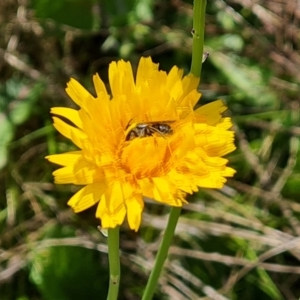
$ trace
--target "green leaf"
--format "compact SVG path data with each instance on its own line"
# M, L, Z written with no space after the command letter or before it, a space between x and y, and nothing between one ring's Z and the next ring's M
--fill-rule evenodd
M93 0L66 0L62 1L42 0L32 0L32 6L35 10L36 17L44 19L51 18L59 23L71 26L82 29L92 29L94 20L93 18L92 9L94 2Z

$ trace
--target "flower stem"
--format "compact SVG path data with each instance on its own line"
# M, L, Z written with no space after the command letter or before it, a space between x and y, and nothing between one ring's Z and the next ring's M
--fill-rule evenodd
M120 279L120 268L119 247L119 228L118 226L115 228L109 228L108 231L108 250L109 266L110 270L109 289L108 293L107 300L117 300L118 298L119 287Z
M151 300L154 294L163 266L168 254L168 250L172 241L177 223L181 212L181 207L172 207L170 213L168 223L164 233L163 239L156 257L154 268L153 268L144 293L142 300Z
M193 28L192 32L193 36L192 61L191 66L191 73L197 77L200 77L201 73L202 65L203 47L204 43L204 36L205 20L206 0L194 0L194 6L193 13L194 11L193 22Z

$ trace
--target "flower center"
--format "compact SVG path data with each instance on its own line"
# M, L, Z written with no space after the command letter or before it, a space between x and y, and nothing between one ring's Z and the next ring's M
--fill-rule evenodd
M154 177L166 174L169 170L170 166L169 161L172 154L169 146L169 142L162 132L158 134L154 129L154 133L148 127L137 129L136 135L128 133L128 140L124 142L120 152L120 157L122 168L128 173L132 174L137 178ZM143 130L148 132L139 133ZM168 133L170 133L171 126Z

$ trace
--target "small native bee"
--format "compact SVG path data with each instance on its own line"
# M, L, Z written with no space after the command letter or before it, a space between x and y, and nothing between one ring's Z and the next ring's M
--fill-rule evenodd
M125 134L126 134L126 141L129 141L138 138L153 136L154 132L159 134L163 137L166 135L170 135L174 132L170 124L171 123L175 121L169 121L165 122L161 121L163 122L151 122L137 123L130 125L128 123Z

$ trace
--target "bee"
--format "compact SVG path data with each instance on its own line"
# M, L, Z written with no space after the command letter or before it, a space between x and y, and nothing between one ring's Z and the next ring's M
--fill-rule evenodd
M165 135L169 135L173 134L173 130L170 124L171 123L176 121L149 122L139 123L135 123L131 125L130 124L131 120L127 126L125 134L126 136L125 141L130 141L136 138L140 138L152 136L156 133L157 133L163 137L165 137Z

